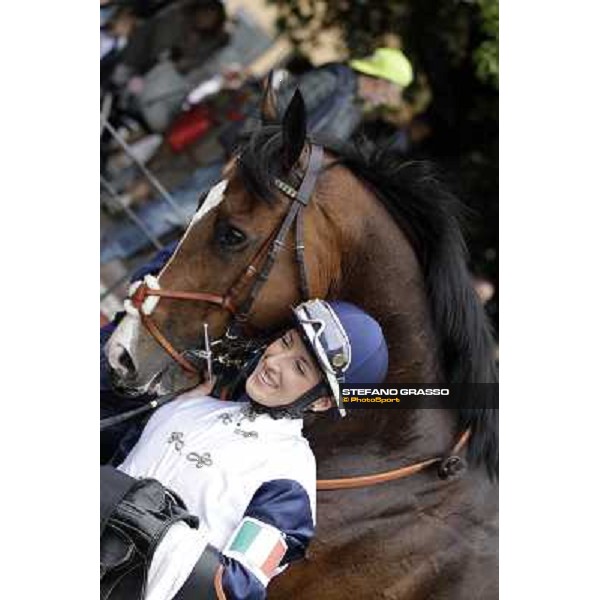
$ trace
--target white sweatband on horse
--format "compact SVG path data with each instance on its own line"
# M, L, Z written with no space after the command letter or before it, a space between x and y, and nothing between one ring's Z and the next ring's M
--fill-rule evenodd
M142 283L145 283L148 289L155 290L161 290L160 285L157 278L152 275L148 274L141 280L135 281L130 285L128 295L124 302L124 308L128 315L139 317L138 309L134 306L130 298L131 298ZM144 300L141 306L141 311L144 315L149 316L151 315L160 300L160 296L147 296Z

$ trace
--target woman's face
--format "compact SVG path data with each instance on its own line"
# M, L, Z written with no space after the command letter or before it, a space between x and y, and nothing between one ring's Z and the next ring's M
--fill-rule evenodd
M246 392L253 400L266 407L280 407L290 404L312 388L322 380L322 373L315 360L305 346L302 339L296 330L291 329L267 347L255 369L246 382ZM331 406L333 402L328 398L323 398L313 404L313 410L325 410Z

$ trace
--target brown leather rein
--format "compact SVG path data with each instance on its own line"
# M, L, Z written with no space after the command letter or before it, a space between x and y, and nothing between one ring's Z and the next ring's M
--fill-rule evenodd
M453 448L449 456L432 458L397 469L369 475L341 478L317 480L317 491L326 491L364 487L401 479L423 471L434 464L438 464L438 476L443 479L453 476L464 469L464 463L458 455L466 446L470 436L470 430L466 429L461 435L458 441Z

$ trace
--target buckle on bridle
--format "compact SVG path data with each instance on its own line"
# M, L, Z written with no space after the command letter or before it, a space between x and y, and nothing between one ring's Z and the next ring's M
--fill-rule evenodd
M443 480L455 477L461 474L466 470L466 462L460 457L456 455L451 455L441 461L438 470L438 476Z

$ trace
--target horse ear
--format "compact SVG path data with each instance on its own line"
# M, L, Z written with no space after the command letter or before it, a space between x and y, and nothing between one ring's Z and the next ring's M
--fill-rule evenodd
M275 89L273 81L274 77L274 71L271 70L265 82L261 104L261 117L263 124L273 123L277 122L277 104L275 96Z
M302 95L297 89L284 115L282 123L283 147L283 166L286 171L290 170L300 157L305 144L306 134L306 110L304 101Z

